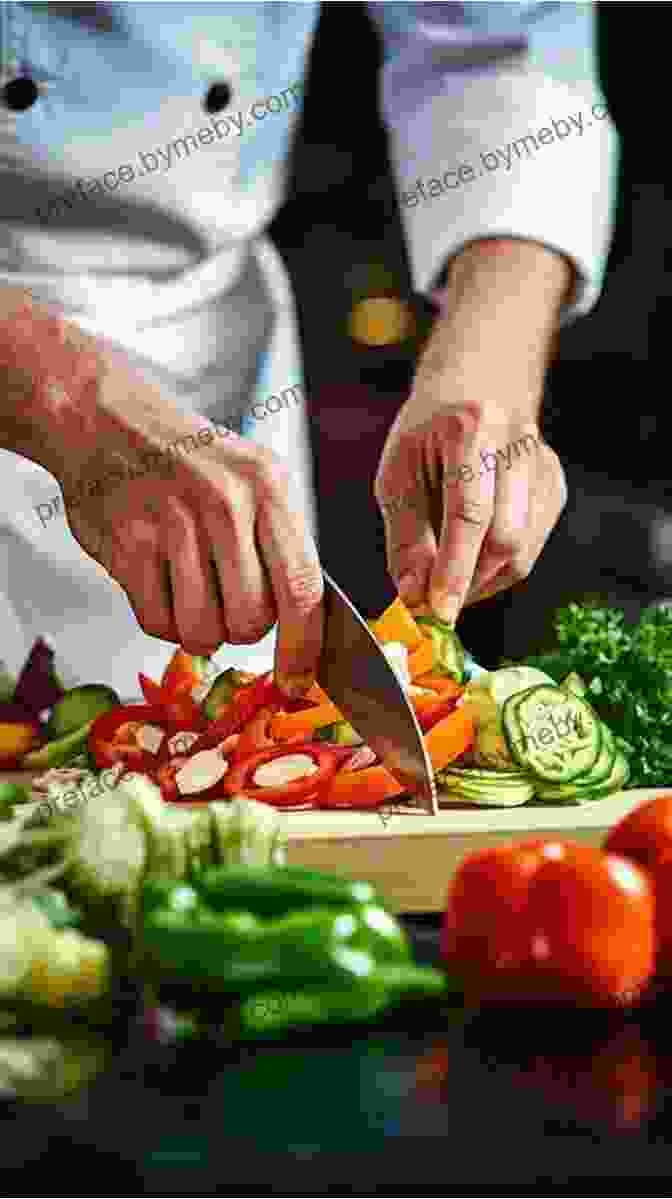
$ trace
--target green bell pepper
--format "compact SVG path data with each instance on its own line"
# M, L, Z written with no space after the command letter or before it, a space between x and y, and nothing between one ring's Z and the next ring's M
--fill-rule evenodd
M340 876L313 871L297 866L236 866L212 867L195 876L192 883L207 904L215 910L222 911L229 909L248 910L262 917L279 917L296 910L316 906L335 906L342 908L379 902L372 884L367 882L351 880Z
M280 920L261 922L250 912L213 913L202 907L186 915L159 907L145 916L143 930L144 947L151 959L174 977L182 976L187 980L208 982L225 992L243 993L269 986L298 986L311 981L327 985L344 986L352 980L372 974L376 964L372 954L350 946L348 942L358 928L358 919L347 910L317 909L295 913Z

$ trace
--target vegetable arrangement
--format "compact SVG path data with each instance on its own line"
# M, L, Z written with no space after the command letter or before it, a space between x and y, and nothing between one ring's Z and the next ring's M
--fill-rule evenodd
M460 979L470 1002L570 1003L576 1006L622 1008L652 993L652 984L667 985L672 973L672 794L641 805L611 830L602 849L556 840L535 840L490 848L468 856L458 869L449 890L442 940L442 957L448 969Z

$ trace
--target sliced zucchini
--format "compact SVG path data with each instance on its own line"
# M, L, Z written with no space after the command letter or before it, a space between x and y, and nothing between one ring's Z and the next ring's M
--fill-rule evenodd
M520 767L545 782L569 783L588 773L595 765L602 749L603 734L601 721L585 701L555 686L539 685L511 697L504 705L502 721L508 746L513 757ZM560 723L561 715L564 721L564 729Z
M566 693L575 695L581 698L585 698L588 694L588 689L584 681L578 673L572 672L562 680L560 685Z
M604 798L621 790L626 786L630 776L630 767L627 758L620 751L616 750L615 761L609 777L604 782L586 786L580 785L581 779L575 784L569 784L558 786L546 786L536 785L535 790L536 797L543 802L560 804L565 803L582 803Z
M488 782L466 782L462 780L452 779L440 782L446 796L454 800L458 799L474 805L499 807L520 806L534 797L534 784L527 780L504 784L498 781Z
M421 629L422 634L431 638L434 648L434 672L455 679L460 685L464 679L465 652L453 627L434 616L423 615L415 618L417 624Z

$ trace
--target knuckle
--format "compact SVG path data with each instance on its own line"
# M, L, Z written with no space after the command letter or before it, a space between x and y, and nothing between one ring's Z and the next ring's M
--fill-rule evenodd
M489 524L492 516L493 504L467 496L462 496L455 506L451 514L456 519L470 526L482 528Z
M263 497L274 496L280 490L284 491L289 488L291 477L288 467L280 457L261 446L254 460L254 478L256 486Z
M286 593L290 604L299 615L309 615L321 602L323 594L323 585L322 576L318 566L312 563L293 566L287 573L285 581Z

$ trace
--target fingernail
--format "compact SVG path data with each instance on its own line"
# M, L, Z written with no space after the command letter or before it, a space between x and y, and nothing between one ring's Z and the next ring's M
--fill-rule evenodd
M454 624L458 617L461 605L461 597L450 593L432 593L430 599L430 603L432 610L438 618L446 623Z
M315 675L314 671L306 672L294 675L288 675L283 672L276 672L275 679L276 684L280 690L288 699L292 700L302 698L315 682Z
M422 596L417 577L411 572L406 572L400 577L398 585L399 593L403 602L409 606L416 605L421 601Z

